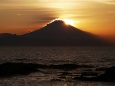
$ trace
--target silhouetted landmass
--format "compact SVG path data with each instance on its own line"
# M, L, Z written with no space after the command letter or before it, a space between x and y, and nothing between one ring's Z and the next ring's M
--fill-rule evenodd
M4 33L2 34L0 34L0 45L13 45L17 44L18 40L18 36L16 34Z
M96 36L90 33L86 32L83 31L70 25L66 25L64 21L60 20L57 20L53 22L48 24L44 27L38 30L22 35L19 36L15 35L8 34L4 37L3 38L1 37L0 41L0 45L75 45L80 46L78 45L82 46L86 45L90 46L95 45L109 45L109 43L108 43L104 40L103 40Z

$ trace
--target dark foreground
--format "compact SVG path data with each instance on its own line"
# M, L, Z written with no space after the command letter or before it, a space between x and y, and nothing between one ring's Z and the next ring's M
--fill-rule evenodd
M85 70L78 74L79 73L75 72L73 73L68 71L72 70L76 70L78 68L93 68L93 66L81 65L72 64L68 64L52 65L44 65L40 64L26 63L9 63L11 62L8 63L0 64L0 78L4 78L16 76L27 75L32 73L39 72L46 73L41 69L49 69L57 71L60 70L65 70L61 72L60 71L59 78L66 78L68 76L73 76L70 78L74 80L89 81L97 81L110 82L114 82L115 80L115 66L108 68L96 68L96 69L92 71L93 70ZM57 82L58 80L54 78L54 79L51 80L54 81L56 80Z

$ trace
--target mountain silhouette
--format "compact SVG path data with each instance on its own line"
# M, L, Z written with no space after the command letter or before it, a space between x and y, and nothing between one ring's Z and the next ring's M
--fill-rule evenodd
M94 45L105 45L109 43L107 43L103 40L96 36L90 33L86 32L74 27L75 26L68 25L67 26L63 20L56 20L48 24L42 28L38 30L32 32L19 36L19 43L23 45L91 45L89 46Z
M19 37L15 34L6 33L2 33L1 35L0 33L0 45L13 45L17 44L18 38Z

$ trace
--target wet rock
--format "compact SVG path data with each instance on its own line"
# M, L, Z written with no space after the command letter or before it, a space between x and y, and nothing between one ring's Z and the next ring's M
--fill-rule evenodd
M70 74L72 73L66 72L62 72L61 76L71 75Z
M3 63L5 64L1 64L0 67L0 77L6 77L18 75L25 75L29 74L33 72L37 72L38 71L36 67L32 66L32 64L22 63Z
M75 69L79 67L79 65L73 64L63 64L61 65L50 65L49 68L58 69L70 70Z
M86 81L98 81L111 82L115 81L115 66L112 67L108 68L107 68L103 74L99 74L98 72L93 72L91 71L87 72L83 72L80 77L76 77L73 79L76 79Z
M96 71L106 71L107 68L105 67L101 67L103 68L96 68Z
M108 68L107 68L104 74L101 75L97 78L100 79L102 81L115 81L115 66L112 67Z
M90 71L86 71L88 72L83 72L79 77L75 77L74 79L78 79L84 81L95 81L98 76L98 73Z
M63 80L59 79L51 79L50 82L60 81L64 81Z

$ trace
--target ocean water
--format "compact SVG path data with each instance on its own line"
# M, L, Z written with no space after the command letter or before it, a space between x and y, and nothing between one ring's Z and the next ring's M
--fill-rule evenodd
M115 66L115 47L85 47L61 46L1 46L0 49L0 64L2 64L7 62L18 63L16 62L30 63L48 65L55 65L70 64L74 64L82 66L84 66L73 70L64 70L47 68L45 69L38 69L42 72L38 72L32 73L28 75L23 75L10 77L4 78L0 78L0 86L115 86L115 82L101 82L89 81L83 81L72 79L77 75L79 75L82 71L89 70L93 71L94 70L97 68L108 68L114 66ZM64 75L63 73L68 73ZM85 66L90 66L88 67Z

